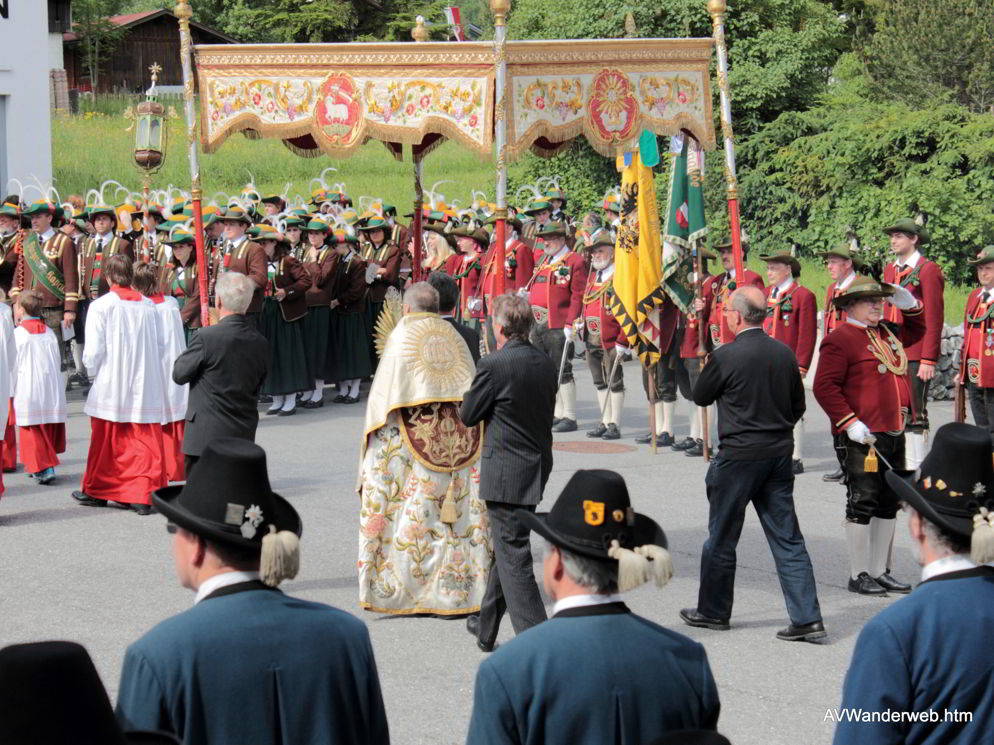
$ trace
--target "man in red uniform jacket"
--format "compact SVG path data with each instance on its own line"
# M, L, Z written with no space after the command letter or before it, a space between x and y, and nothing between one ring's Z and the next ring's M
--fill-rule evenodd
M750 270L744 268L744 284L737 281L735 274L733 248L731 238L727 238L715 247L719 252L724 272L709 278L705 284L705 293L711 300L708 310L709 334L713 348L733 341L734 335L729 328L723 314L723 308L733 290L738 286L752 285L763 291L765 286L761 277ZM748 246L743 242L742 248L744 256ZM697 310L701 309L701 298L697 302Z
M566 243L566 228L562 223L548 222L536 233L544 252L527 287L536 325L532 328L531 340L534 345L548 354L558 370L562 370L554 414L553 432L571 432L577 429L575 408L576 390L570 358L575 334L574 324L581 314L586 275L583 257L570 251Z
M884 478L889 464L899 470L904 461L905 425L914 412L907 348L920 341L926 327L921 304L906 288L878 283L869 277L855 280L833 301L847 312L846 322L822 340L814 385L815 397L830 419L836 448L844 467L847 490L846 530L851 566L849 591L869 595L910 592L910 586L893 579L887 567L895 527L898 498ZM902 312L904 323L896 334L884 321L885 299ZM865 467L871 445L880 456L876 469Z
M980 287L974 289L968 298L964 314L965 337L961 355L961 362L958 383L965 386L975 424L988 430L994 439L994 245L985 247L975 258L967 261L976 268Z
M788 252L780 252L759 257L767 263L767 278L770 285L764 290L767 300L767 317L763 326L765 333L786 345L794 352L802 378L806 376L812 360L817 339L817 303L814 294L797 282L801 269L799 261ZM795 475L803 473L802 453L803 417L794 426L794 450L791 469Z
M890 247L897 260L885 266L883 276L885 282L897 284L907 289L924 306L925 332L921 339L907 348L911 384L915 415L908 427L905 469L913 471L920 465L926 454L926 433L929 428L926 405L929 383L934 375L940 352L941 333L944 319L944 303L943 298L944 280L941 270L937 264L924 258L918 249L930 241L926 229L909 218L902 218L882 231L890 236ZM902 314L898 309L889 308L885 319L899 326L903 324Z
M487 350L496 350L496 341L493 334L491 321L492 301L498 294L496 290L498 271L504 271L504 291L513 292L525 287L532 276L534 268L534 253L520 238L523 223L515 216L509 216L505 223L505 244L502 252L498 250L496 243L496 228L491 235L491 243L484 257L480 281L480 286L483 297L483 308ZM485 225L496 224L496 218L492 216L486 220ZM503 267L501 267L501 255L503 259Z
M703 358L699 355L701 318L699 311L685 314L680 318L679 341L679 357L676 361L676 382L681 395L690 403L691 407L689 418L690 428L689 436L673 443L672 448L676 451L684 451L686 455L693 457L703 455L702 415L703 410L694 403L692 391L700 375ZM701 301L700 307L709 308L712 301L709 291L710 285L707 261L716 259L717 255L701 247L702 256ZM704 349L707 350L708 340L707 317L706 312L703 317L704 323Z
M630 355L627 337L610 308L613 297L614 244L608 231L601 231L590 246L591 263L583 298L583 314L587 363L592 376L602 414L601 419L595 427L587 432L588 437L615 440L620 438L619 426L624 400L623 370L619 362L616 367L615 360L620 356L622 361Z

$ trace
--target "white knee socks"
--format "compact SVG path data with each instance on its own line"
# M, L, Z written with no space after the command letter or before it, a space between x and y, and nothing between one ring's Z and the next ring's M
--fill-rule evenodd
M870 532L870 526L846 521L846 533L851 569L851 578L855 579L863 572L869 572Z
M620 426L620 422L625 395L625 391L618 391L616 392L610 392L609 397L610 402L608 407L610 418L607 422Z

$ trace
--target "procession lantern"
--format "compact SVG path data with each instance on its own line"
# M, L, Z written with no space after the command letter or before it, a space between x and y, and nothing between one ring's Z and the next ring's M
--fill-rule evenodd
M154 63L150 68L152 75L152 84L146 94L146 100L139 103L135 110L135 136L134 159L137 166L148 174L158 171L165 159L166 133L165 108L156 99L156 83L161 67Z

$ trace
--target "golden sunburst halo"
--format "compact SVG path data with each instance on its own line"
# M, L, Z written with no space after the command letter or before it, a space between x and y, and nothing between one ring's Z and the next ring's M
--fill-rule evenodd
M461 337L453 338L453 333L447 323L438 319L427 319L411 326L404 342L404 354L410 366L423 385L439 385L445 387L468 380L470 376L468 367L464 363L459 344L463 343Z

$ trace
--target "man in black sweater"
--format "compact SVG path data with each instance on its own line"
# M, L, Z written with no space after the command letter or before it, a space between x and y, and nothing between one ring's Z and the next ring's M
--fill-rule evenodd
M729 328L736 334L733 342L717 348L702 371L693 392L694 403L702 407L717 402L719 447L705 480L709 505L709 536L702 549L700 590L697 608L679 612L686 624L716 630L729 629L736 562L735 551L749 502L754 505L775 561L791 625L777 633L779 639L811 641L825 637L812 568L793 506L793 427L805 412L805 396L796 359L789 347L767 336L761 328L766 314L766 297L754 286L736 289L724 311Z

